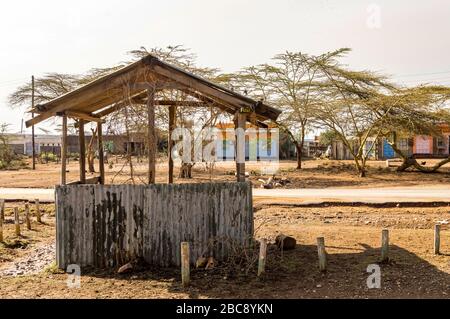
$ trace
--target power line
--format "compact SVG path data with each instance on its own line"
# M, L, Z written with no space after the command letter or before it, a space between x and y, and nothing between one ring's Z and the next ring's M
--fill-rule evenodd
M446 74L450 73L450 71L444 71L440 72L424 73L410 74L398 75L394 77L407 77L422 76L431 75Z
M450 77L441 77L439 78L435 78L423 79L405 80L400 80L398 81L402 83L406 83L423 82L421 83L430 82L445 82L449 80L450 80Z
M0 82L0 84L5 84L19 82L23 82L27 80L29 78L22 78L18 79L12 79L5 81Z

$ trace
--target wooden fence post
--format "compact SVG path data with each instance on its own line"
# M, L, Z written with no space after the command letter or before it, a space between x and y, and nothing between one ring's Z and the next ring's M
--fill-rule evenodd
M15 226L15 232L16 236L20 237L21 236L20 223L19 215L19 211L18 207L16 207L14 208Z
M439 255L440 253L440 234L441 226L440 224L436 224L434 230L434 253L435 255Z
M267 254L267 241L266 239L262 239L260 242L260 250L258 268L258 277L259 277L265 273L265 269Z
M0 202L0 219L3 223L5 218L4 212L5 214L5 200L1 199Z
M0 243L4 241L3 234L3 219L0 218Z
M27 227L28 230L32 230L30 218L30 208L28 203L26 204L25 205L25 215Z
M389 259L389 230L385 229L382 232L382 239L381 258L381 262L387 262Z
M184 242L182 243L181 244L181 262L182 282L184 288L188 287L190 283L190 246L188 242Z
M35 200L36 210L36 214L37 222L40 223L41 223L41 218L40 207L40 203L39 199L37 199Z
M318 252L319 262L319 268L321 272L326 272L327 268L327 255L325 245L325 238L321 237L317 239Z

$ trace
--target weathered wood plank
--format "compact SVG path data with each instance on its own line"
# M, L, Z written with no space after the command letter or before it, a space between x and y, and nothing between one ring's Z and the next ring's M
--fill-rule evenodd
M434 253L435 255L439 255L440 253L440 236L441 226L440 224L436 224L434 230Z
M180 266L181 259L180 246L181 242L191 242L191 265L200 257L213 257L217 260L223 260L229 252L230 243L248 245L253 231L253 210L250 204L251 186L245 183L228 183L224 184L149 185L118 185L114 186L88 185L61 186L56 189L57 197L57 259L59 268L66 268L70 263L101 268L117 267L135 258L143 257L149 264L161 266Z
M105 172L104 153L103 140L102 123L98 121L97 126L98 145L99 161L100 180L100 184L104 185L105 183Z
M66 172L67 174L67 116L64 114L62 117L62 137L61 158L61 185L66 185L67 181Z
M80 173L80 183L85 185L86 181L86 151L85 130L85 121L84 119L80 119L78 123L79 125L79 139L80 149L79 147L80 153L79 165Z
M389 244L390 246L389 239L389 231L388 229L384 229L382 232L382 239L381 258L381 262L385 262L389 261Z

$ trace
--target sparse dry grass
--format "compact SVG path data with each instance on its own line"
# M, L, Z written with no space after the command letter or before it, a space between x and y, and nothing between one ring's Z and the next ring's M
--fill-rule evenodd
M433 235L432 226L435 222L450 218L450 207L375 208L366 206L350 207L316 207L262 206L256 211L255 218L259 238L266 237L273 241L277 234L282 233L295 237L299 246L293 251L288 251L281 254L273 244L269 246L266 276L262 279L256 278L256 266L247 273L244 267L236 267L233 272L220 266L212 271L192 270L192 286L186 290L181 287L179 269L153 269L139 273L120 276L111 271L84 271L81 289L69 289L66 284L67 276L57 271L53 265L38 275L15 278L0 278L0 297L6 298L263 298L449 298L450 288L450 230L444 228L441 235L443 255L433 256ZM381 230L386 227L391 230L391 263L382 266L382 290L369 290L366 285L368 265L379 261L380 254ZM329 260L329 268L326 274L319 273L317 262L316 237L325 236ZM31 245L48 240L54 235L54 229L51 225L38 229L37 237L32 237Z
M368 177L360 178L356 172L351 161L308 160L304 162L304 170L296 171L296 163L289 161L281 162L278 177L286 177L293 182L285 187L290 188L359 187L415 186L426 185L450 185L450 164L442 168L442 173L430 174L425 174L417 172L396 173L395 168L386 168L385 162L375 161L368 163ZM39 165L37 170L0 171L1 187L38 188L51 188L60 182L60 165L53 163ZM235 165L232 161L223 163L218 163L212 175L206 170L202 163L195 166L192 180L180 179L176 178L176 183L194 183L235 181ZM119 164L113 164L112 168L106 166L106 182L115 184L130 183L130 174L127 166L122 172L123 161L119 160ZM251 173L251 180L257 188L261 183L257 180L266 179L269 177L260 176L261 168L260 163L247 163L247 172ZM157 165L157 183L167 183L167 163L161 159ZM138 183L146 180L147 163L135 163L135 181ZM78 162L72 161L68 166L68 181L75 181L79 179ZM427 160L428 165L432 165L437 160ZM174 176L178 176L178 168L176 167Z

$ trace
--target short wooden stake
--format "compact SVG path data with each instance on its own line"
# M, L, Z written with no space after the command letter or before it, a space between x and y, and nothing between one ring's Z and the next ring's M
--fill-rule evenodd
M0 219L0 243L4 241L3 234L3 219Z
M0 219L3 223L5 219L5 200L1 199L0 202Z
M382 239L381 258L381 262L385 262L389 261L389 230L385 229L382 232Z
M190 283L190 245L188 242L184 242L182 243L181 244L181 262L182 282L184 288L188 287Z
M322 272L326 272L327 268L327 255L325 245L325 238L322 237L317 239L318 252L319 262L319 270Z
M30 209L29 204L25 204L25 215L27 227L28 230L32 230L30 216Z
M440 253L440 234L441 226L440 224L436 224L435 226L434 233L434 253L435 255L439 255Z
M16 206L16 208L14 208L15 226L15 232L16 236L20 237L21 236L20 223L19 214L19 210Z
M258 277L262 276L265 272L265 268L267 256L267 241L266 239L262 239L260 242L260 251L259 255L258 272Z
M39 199L37 199L35 200L36 210L36 214L37 222L40 223L41 223L41 216L40 207L40 203Z

